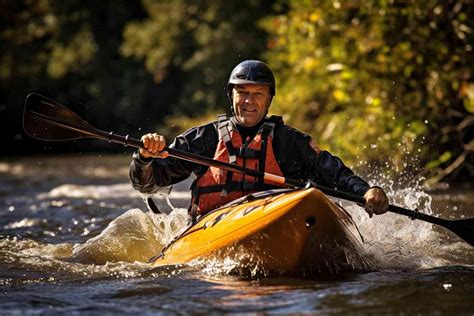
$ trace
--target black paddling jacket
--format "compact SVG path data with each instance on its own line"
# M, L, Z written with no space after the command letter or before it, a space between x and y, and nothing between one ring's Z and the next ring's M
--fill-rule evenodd
M321 151L316 147L310 136L284 124L281 118L273 116L265 119L276 123L274 129L273 148L276 159L285 177L305 181L312 180L318 184L346 192L362 196L368 191L369 187L368 183L356 175L337 157L326 151ZM153 194L161 187L173 185L188 178L193 171L198 178L205 173L208 167L170 157L164 159L142 158L135 152L130 168L130 176L133 187L141 193ZM218 142L217 121L190 129L177 137L169 147L190 152L212 158L215 153Z

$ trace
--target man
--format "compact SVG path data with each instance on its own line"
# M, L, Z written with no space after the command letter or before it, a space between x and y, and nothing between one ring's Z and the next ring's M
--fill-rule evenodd
M230 76L227 87L227 93L231 103L232 117L220 116L217 121L188 130L176 138L170 147L255 169L278 175L305 181L311 180L319 184L364 197L366 201L366 210L370 215L386 213L388 205L388 199L382 188L369 186L366 181L357 176L338 158L325 151L320 150L310 136L284 124L280 117L267 117L268 110L276 91L274 74L265 63L255 60L247 60L236 66ZM265 180L233 173L212 167L208 167L169 157L167 152L163 151L166 145L165 137L155 133L150 133L142 136L144 148L134 154L130 169L130 176L134 188L143 193L155 193L159 187L168 186L186 179L193 172L197 177L192 186L192 199L190 211L193 216L203 214L246 194L275 187L279 185Z

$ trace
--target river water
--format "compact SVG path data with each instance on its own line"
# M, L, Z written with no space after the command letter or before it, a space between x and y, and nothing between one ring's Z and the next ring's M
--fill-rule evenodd
M277 313L357 314L361 313L474 315L474 248L439 227L393 214L387 214L369 219L362 209L346 202L345 207L352 215L365 239L364 254L374 262L374 267L367 271L334 276L305 278L264 275L238 275L230 272L239 262L197 262L187 266L152 268L144 262L154 255L188 223L185 209L189 198L187 184L177 185L169 195L172 209L164 196L156 199L162 209L174 210L170 215L155 216L148 211L141 196L132 189L128 181L129 156L78 156L29 157L0 160L0 315L57 314L141 314L233 313L242 314ZM445 218L474 218L474 193L471 187L444 190L429 194L418 188L389 190L391 201L410 208L419 208Z

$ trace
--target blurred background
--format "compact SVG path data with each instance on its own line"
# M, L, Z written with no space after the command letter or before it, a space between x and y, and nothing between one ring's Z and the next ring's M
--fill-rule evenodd
M354 167L393 173L400 177L426 178L428 183L451 182L472 182L474 171L473 149L474 101L474 4L473 0L423 1L343 1L268 1L246 0L237 1L197 0L151 1L29 0L16 1L0 0L0 122L2 133L1 156L7 159L34 154L98 152L123 152L123 148L98 141L47 143L28 138L22 131L22 107L28 93L37 92L65 104L98 128L139 138L144 132L157 131L170 139L191 126L210 120L229 109L225 88L229 74L235 65L244 59L261 59L269 64L277 77L277 94L269 112L284 116L285 122L311 134L321 147L332 152Z

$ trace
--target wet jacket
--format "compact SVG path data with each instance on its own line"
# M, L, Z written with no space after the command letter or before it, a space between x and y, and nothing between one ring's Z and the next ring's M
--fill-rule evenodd
M361 196L365 194L369 188L367 182L357 176L337 157L326 151L320 150L310 136L280 122L274 127L273 149L276 160L285 177L305 181L312 180L318 184ZM162 187L169 186L187 179L193 172L199 178L207 171L209 167L171 157L164 159L143 158L135 152L130 168L130 176L133 187L140 192L144 193L153 194ZM192 128L175 138L170 147L213 158L216 151L218 140L217 121L204 125ZM238 125L240 134L246 139L250 133L252 139L259 126L248 129ZM269 121L268 117L264 121Z

